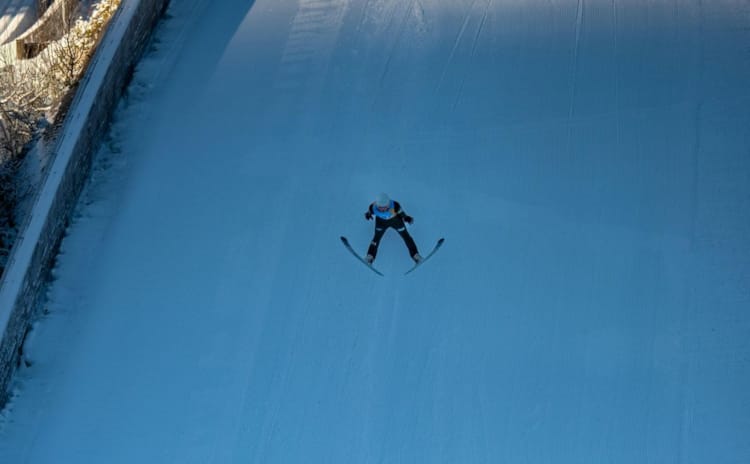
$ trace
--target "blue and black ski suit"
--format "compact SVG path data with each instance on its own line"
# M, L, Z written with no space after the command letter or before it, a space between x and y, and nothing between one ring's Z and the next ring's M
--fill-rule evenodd
M398 202L390 199L390 205L386 211L382 211L377 207L375 203L371 203L368 210L365 214L365 218L369 220L375 217L375 232L367 253L375 258L380 241L388 228L393 228L397 231L404 241L412 258L418 254L418 249L413 239L407 231L405 223L413 223L413 218L405 213Z

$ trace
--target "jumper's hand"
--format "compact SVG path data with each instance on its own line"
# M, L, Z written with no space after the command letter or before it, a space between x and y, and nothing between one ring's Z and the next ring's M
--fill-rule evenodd
M368 220L372 220L373 216L371 212L369 211L368 210L365 214L365 219Z
M404 221L408 224L412 225L414 221L413 217L407 215L404 217Z

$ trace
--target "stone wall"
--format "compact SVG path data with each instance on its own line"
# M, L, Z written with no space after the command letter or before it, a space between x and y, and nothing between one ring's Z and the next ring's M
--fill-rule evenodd
M79 87L55 147L54 159L35 201L33 209L14 247L0 287L0 408L9 399L8 390L13 373L20 361L23 342L43 298L51 267L78 197L89 174L92 158L107 128L109 120L158 19L170 0L129 0L123 2L118 12L111 22Z

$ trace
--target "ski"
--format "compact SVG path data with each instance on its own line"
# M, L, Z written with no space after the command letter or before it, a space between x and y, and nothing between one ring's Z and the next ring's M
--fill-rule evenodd
M440 238L430 253L424 257L421 261L417 263L411 268L407 271L406 271L404 275L407 275L412 272L425 262L431 257L439 250L442 245L444 241L444 238Z
M353 255L361 262L374 272L381 276L385 276L381 272L374 268L371 264L366 261L359 255L354 250L349 243L347 238L341 235L340 239L343 244L351 253Z

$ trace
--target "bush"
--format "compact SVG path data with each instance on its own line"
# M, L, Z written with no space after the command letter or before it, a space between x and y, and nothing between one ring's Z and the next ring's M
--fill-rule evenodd
M43 44L44 50L33 58L26 60L17 60L10 56L0 55L0 275L1 277L20 222L18 212L19 191L29 189L21 185L26 181L19 176L22 161L29 144L40 129L40 122L47 118L54 121L62 102L68 101L84 71L107 25L119 6L121 0L103 0L95 5L89 19L78 19L68 33L55 42Z

